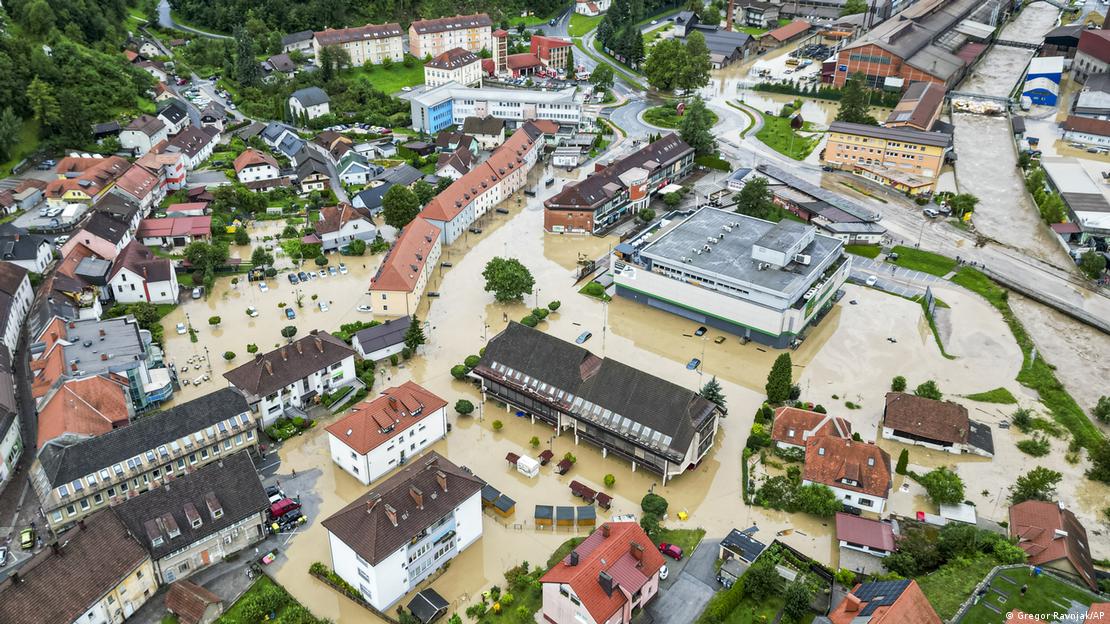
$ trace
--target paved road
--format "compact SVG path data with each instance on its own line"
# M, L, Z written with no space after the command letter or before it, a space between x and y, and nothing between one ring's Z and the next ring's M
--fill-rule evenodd
M690 557L678 563L667 558L667 564L670 571L668 579L660 583L661 594L644 609L656 624L690 624L697 618L708 602L720 587L716 581L715 566L720 540L702 540L702 542Z
M158 20L160 25L164 28L175 29L205 37L217 39L233 39L229 36L208 32L196 29L192 27L180 24L174 22L170 6L168 0L161 0L158 9Z

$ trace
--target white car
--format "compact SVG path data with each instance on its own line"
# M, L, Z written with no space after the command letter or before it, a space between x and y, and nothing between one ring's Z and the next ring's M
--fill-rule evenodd
M357 307L357 311L361 312L368 313L372 312L372 308L368 305L361 305Z
M246 311L248 315L249 316L253 318L253 317L257 317L259 314L257 310L254 306L249 306Z
M338 268L340 274L348 274L348 270L345 264L341 263Z
M408 86L404 86L400 89L404 92L408 92L412 91L412 87Z
M871 287L875 286L877 282L877 276L873 275L872 275L867 278L865 282L866 286Z
M651 24L654 25L658 24L658 20L653 20L652 19Z
M666 580L669 574L668 566L665 564L659 569L659 580Z
M176 331L178 335L182 335L187 333L187 329L185 323L176 323Z
M259 288L262 293L268 292L268 287L266 283L264 282L259 282Z
M319 301L318 304L319 310L322 312L326 312L330 309L327 303L323 301Z

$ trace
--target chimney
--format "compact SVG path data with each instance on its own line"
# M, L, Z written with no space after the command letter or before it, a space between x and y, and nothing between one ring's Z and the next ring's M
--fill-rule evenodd
M384 509L387 516L393 526L396 527L398 526L398 519L396 510L390 504L385 504Z
M604 524L603 524L601 528L601 532L603 536L603 538L608 538L610 535L610 527L608 523Z
M322 340L321 339L317 337L318 338L314 338L315 345L317 349L320 353L324 352Z
M643 561L644 547L637 542L630 542L630 553L637 562L637 568L642 567Z
M577 551L573 549L569 556L569 561L568 566L577 566L579 561L579 555Z
M436 480L438 484L442 491L446 493L448 491L446 474L441 470L436 470Z
M397 399L393 396L387 394L387 401L390 409L396 411L398 410L398 403Z
M284 347L280 349L280 354L283 362L287 362L287 351Z
M268 360L264 362L264 366L266 370L267 373L272 376L273 375L272 364L272 363Z
M100 354L100 359L101 361L105 361L108 359L108 355L104 353Z
M303 344L299 341L295 343L295 347L298 353L299 354L303 354Z
M260 353L256 353L254 359L255 363L261 361L264 356L264 354Z
M854 613L859 611L861 603L860 599L850 592L844 599L845 611L847 613Z
M1065 538L1068 536L1068 531L1061 529L1055 529L1054 534L1054 539Z
M106 334L105 330L102 328L100 329L99 330L99 335L101 336L105 336Z
M602 571L599 573L598 580L599 584L607 596L612 596L616 585L612 577L606 571Z
M50 545L52 551L54 555L58 556L62 556L62 551L60 546L57 541L53 541Z
M410 489L409 491L410 495L416 504L418 509L423 509L423 495L422 490L414 486L410 485Z
M78 526L80 530L84 530L86 527L85 521L83 518L78 521Z
M381 499L380 495L373 492L367 500L367 514L372 513L379 502L380 504Z
M56 342L58 340L59 336L56 332L50 332L50 337L52 342Z
M78 371L78 366L76 362L72 362L74 363L71 363L71 371L75 372Z

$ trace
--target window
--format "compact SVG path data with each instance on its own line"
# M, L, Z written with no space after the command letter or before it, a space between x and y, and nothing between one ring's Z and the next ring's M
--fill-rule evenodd
M103 503L103 497L101 493L97 493L94 497L94 503L98 505Z
M363 570L360 568L358 571L359 577L368 582L370 581L368 574Z
M64 484L59 487L59 495L65 497L69 495L69 490L68 485Z
M82 499L80 502L81 510L85 511L89 510L90 506L88 499Z
M75 515L76 515L76 509L74 505L68 505L66 511L67 511L67 515L71 517Z

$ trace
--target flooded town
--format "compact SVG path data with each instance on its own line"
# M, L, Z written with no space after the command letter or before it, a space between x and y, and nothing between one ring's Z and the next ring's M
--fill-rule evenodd
M795 2L726 0L472 3L463 9L433 3L302 3L175 0L93 3L84 12L40 0L4 8L0 66L22 67L0 112L2 230L0 404L0 623L221 624L356 622L391 624L985 624L1019 621L1104 621L1110 612L1110 185L1110 30L1103 2L958 0Z

